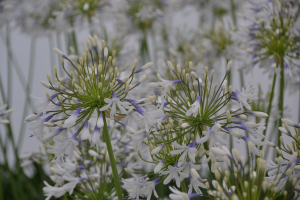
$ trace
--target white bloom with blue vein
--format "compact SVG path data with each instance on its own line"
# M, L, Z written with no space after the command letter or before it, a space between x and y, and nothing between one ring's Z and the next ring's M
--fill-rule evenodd
M178 160L178 166L181 166L184 162L186 160L186 156L189 155L190 160L194 163L195 163L195 158L197 151L197 149L195 147L195 142L193 142L187 146L185 144L181 145L180 145L176 142L174 142L173 145L174 147L178 149L179 150L174 150L169 153L172 155L176 155L181 154L181 155Z
M167 185L168 184L169 184L171 180L174 180L176 183L177 187L180 187L180 182L185 178L189 177L190 176L182 172L183 168L184 167L178 167L177 163L175 163L174 166L169 165L167 170L160 172L162 174L167 176L164 181L163 184Z
M130 104L127 102L121 102L118 97L117 97L115 92L113 91L112 99L105 98L104 100L107 104L107 105L101 108L100 111L104 111L110 108L110 119L113 120L115 119L117 109L116 108L117 105L118 107L123 113L127 113L127 112L124 108L123 106L127 106Z

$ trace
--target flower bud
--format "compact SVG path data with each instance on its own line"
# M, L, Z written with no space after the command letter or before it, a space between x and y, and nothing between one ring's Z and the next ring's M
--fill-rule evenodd
M227 74L230 70L232 65L232 61L229 61L227 65L226 72Z

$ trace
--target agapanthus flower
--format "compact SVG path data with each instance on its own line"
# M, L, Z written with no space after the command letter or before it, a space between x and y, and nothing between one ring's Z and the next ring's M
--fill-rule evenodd
M121 199L121 193L113 189L119 185L120 189L118 171L126 166L132 166L136 168L139 166L136 162L136 158L130 158L131 162L124 163L123 157L128 156L131 152L130 146L139 144L132 143L125 135L125 130L132 134L140 133L126 124L126 117L134 107L126 100L126 97L133 87L129 87L134 78L137 61L136 59L130 75L125 79L121 78L118 69L115 65L115 59L108 55L108 49L104 45L102 49L96 48L97 38L89 37L88 50L76 59L76 67L72 60L58 49L54 47L54 51L62 58L62 66L68 78L62 79L58 77L58 72L57 67L54 67L55 76L56 80L54 82L47 74L48 83L42 82L43 86L55 93L52 96L46 93L46 98L41 99L35 98L39 106L37 113L28 116L25 120L29 124L29 128L38 139L43 142L56 167L51 169L55 175L51 175L57 185L54 187L47 185L44 189L48 198L61 196L68 191L71 195L75 188L86 190L83 184L77 184L92 179L89 174L99 173L93 176L102 182L92 182L93 188L97 188L99 185L113 185L112 189L106 191L106 194L97 191L96 194L100 200L109 196L113 198L117 196ZM147 128L152 128L164 119L158 119L164 116L164 112L158 109L150 112L147 107L146 110L141 109L137 111L138 118L142 119L144 124L148 124ZM150 182L144 190L144 194L148 197L154 188ZM72 71L66 70L64 60L68 61L72 67ZM44 131L44 127L49 127L51 131L49 133ZM60 187L59 183L63 184L64 180L69 182ZM74 172L80 171L80 176ZM124 122L117 121L125 118ZM89 48L90 43L94 48ZM152 66L151 62L148 66L148 68ZM102 44L106 44L103 40ZM157 124L153 123L157 120Z

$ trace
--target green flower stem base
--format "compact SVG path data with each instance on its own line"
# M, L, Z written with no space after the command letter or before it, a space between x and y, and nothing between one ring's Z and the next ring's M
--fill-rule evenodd
M187 189L186 186L185 181L184 179L181 183L181 188L184 193L187 193Z
M281 66L280 79L280 86L279 97L278 101L279 105L280 117L278 123L279 121L279 127L282 127L282 123L281 118L283 118L284 104L284 66ZM281 132L282 131L278 130L278 138L277 143L278 141L278 147L280 147L280 140Z
M268 124L270 116L270 112L272 107L272 103L274 96L274 90L276 83L276 76L277 76L275 72L274 74L272 86L271 92L270 94L268 108L267 112L268 116L266 119L265 123ZM267 132L267 127L268 127L267 125L266 129L265 129L263 134L266 136ZM272 134L271 134L267 141L270 141L271 138L270 138ZM262 145L260 148L261 151L262 147Z
M118 198L118 200L123 200L123 195L120 182L119 176L116 165L116 161L115 160L113 151L110 138L106 121L105 112L103 112L103 120L104 124L103 131L106 144L108 153L109 155L110 162L113 174L115 186Z

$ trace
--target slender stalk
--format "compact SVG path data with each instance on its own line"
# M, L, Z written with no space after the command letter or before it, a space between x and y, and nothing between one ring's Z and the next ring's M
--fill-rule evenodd
M9 53L10 49L10 23L6 23L6 35L7 55L7 89L6 104L8 105L7 108L8 108L12 105L10 105L12 94L12 70ZM20 162L18 154L18 150L15 143L14 136L11 125L9 122L6 126L7 130L7 136L10 140L13 148L14 154L16 160L15 165L16 169L15 169L17 174L19 173L20 169ZM17 180L16 179L19 189L20 189L16 198L23 199L23 190L21 184L20 176L16 176L18 177ZM9 121L10 121L10 117L7 117ZM6 163L7 165L9 164L7 163Z
M11 51L11 47L7 45L5 37L4 37L2 32L0 32L2 34L0 34L3 41L5 45L7 50L8 56L13 65L13 66L17 73L19 79L24 90L25 92L26 90L26 83L25 79L24 74L20 66L18 61L17 60L13 55L13 52ZM34 106L32 104L28 105L30 106L32 110L34 110ZM30 98L28 94L27 100L30 100Z
M53 70L54 63L54 59L53 44L53 39L52 35L49 35L49 49L50 53L49 51L50 55L50 65L51 73L51 77L55 77L54 74L54 68Z
M57 48L61 50L62 50L62 48L61 44L61 42L62 44L60 35L57 31L56 34L56 36ZM60 74L63 74L63 69L61 65L59 68ZM58 63L61 63L61 57L58 55L57 54L58 58Z
M283 111L284 103L284 66L283 66L284 64L283 63L281 67L280 78L280 88L278 100L279 106L280 117L278 122L279 127L283 126L282 125L281 117L282 119L283 117L283 113L284 109ZM279 148L280 146L280 139L279 139L281 135L281 131L279 129L278 131L278 139L277 143Z
M228 79L227 77L228 81L228 90L230 85L231 85L231 75L232 67L231 70L230 69L227 75ZM229 148L230 150L233 149L233 137L229 136ZM229 109L231 104L230 103L229 101L228 103L228 109ZM230 60L226 59L226 63L230 62L228 61Z
M299 111L298 112L298 122L300 122L300 91L299 89L299 93L298 102L299 102L298 107Z
M9 57L9 53L7 53L7 97L6 102L8 106L9 107L10 107L10 103L12 96L12 74L11 61ZM8 22L6 25L6 41L7 49L10 49L10 25Z
M266 128L263 133L266 137L267 131L268 126L269 128L268 124L270 116L270 112L272 107L272 103L274 96L274 90L276 83L277 76L276 73L274 73L272 86L270 95L269 100L268 109L267 111L268 117L267 117L265 122L267 126L266 127ZM260 148L261 151L262 147L262 145Z
M30 56L30 60L28 76L26 88L26 96L31 94L31 90L33 81L33 79L35 64L34 59L35 61L35 54L36 40L33 36L31 40ZM26 125L22 120L19 136L17 148L20 149L22 144L22 141L24 136L23 132L25 129ZM23 114L22 119L26 119L25 118L28 112L28 106L26 106L26 104L27 102L29 106L31 103L31 102L30 98L28 98L23 110Z
M181 188L184 193L187 193L187 189L186 186L185 181L184 179L181 183Z
M75 30L74 32L73 22L71 19L70 22L72 29L73 29L71 34L72 40L74 47L76 55L78 55L78 53L77 40Z
M235 30L237 26L237 22L235 10L234 0L232 0L230 1L231 5L231 12L234 25Z
M236 16L235 7L234 0L232 0L230 1L231 5L231 12L234 26L235 31L237 28L237 20ZM244 78L243 71L241 70L239 70L239 76L240 78L241 90L244 86Z
M103 117L104 126L103 128L103 132L106 144L107 150L109 155L110 161L111 166L114 179L114 182L118 198L118 200L123 200L123 196L121 187L120 182L119 176L116 165L116 161L115 160L113 151L110 138L106 121L105 112L102 113Z

